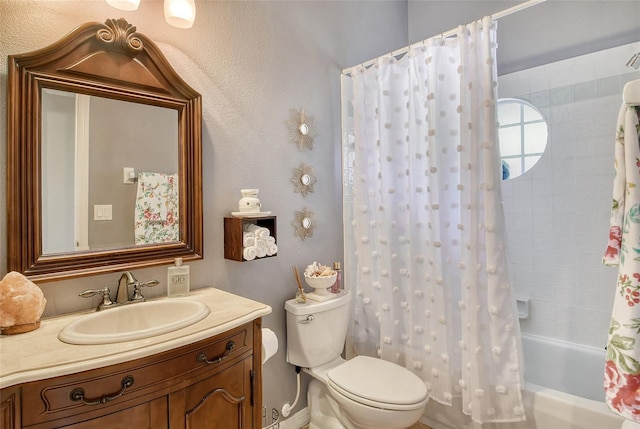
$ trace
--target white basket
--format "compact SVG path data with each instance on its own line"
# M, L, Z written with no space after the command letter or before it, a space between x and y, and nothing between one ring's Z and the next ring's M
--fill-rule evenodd
M262 428L263 429L279 429L279 421L277 420L271 424L267 426Z
M262 429L279 429L279 425L280 415L279 411L274 408L273 410L272 408L272 423L268 425L263 427ZM266 424L266 407L263 407L263 424Z

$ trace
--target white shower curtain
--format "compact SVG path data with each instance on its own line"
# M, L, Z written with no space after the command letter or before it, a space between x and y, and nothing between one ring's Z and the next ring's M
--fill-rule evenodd
M451 406L453 397L462 397L462 411L476 422L511 422L525 420L521 394L521 371L519 326L507 271L505 231L500 192L501 171L497 140L496 105L495 23L489 18L459 27L456 38L434 38L412 48L400 61L391 56L379 58L373 67L352 71L352 81L342 89L353 120L345 121L346 181L352 183L353 202L347 209L353 230L346 233L345 245L347 254L355 254L351 288L355 291L352 339L357 354L374 354L407 367L424 380L432 399Z

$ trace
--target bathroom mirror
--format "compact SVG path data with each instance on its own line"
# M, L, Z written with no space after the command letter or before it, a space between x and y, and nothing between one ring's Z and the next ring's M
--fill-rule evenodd
M124 19L108 19L104 24L95 22L84 24L54 44L37 51L8 56L7 142L8 269L21 272L34 281L62 279L171 263L176 256L186 261L202 258L202 237L201 96L178 76L156 45ZM155 226L155 235L140 240L137 227L140 219ZM161 194L163 199L149 200L159 193L147 191L169 188L173 192ZM171 234L161 233L168 224L175 228ZM156 202L163 207L151 209Z

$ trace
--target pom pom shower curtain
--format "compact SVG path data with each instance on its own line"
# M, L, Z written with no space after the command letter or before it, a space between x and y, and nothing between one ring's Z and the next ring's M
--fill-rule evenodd
M352 220L345 238L346 255L355 254L351 288L354 292L354 318L351 335L356 354L377 355L406 367L425 380L431 399L450 406L456 396L461 398L462 410L478 423L520 421L525 419L521 393L521 370L519 326L507 271L505 231L500 192L501 168L497 139L496 106L496 24L487 19L459 27L456 38L434 38L412 47L404 58L381 57L373 67L352 71L351 84L342 86L351 119L345 121L345 181L352 184L352 201L344 210Z

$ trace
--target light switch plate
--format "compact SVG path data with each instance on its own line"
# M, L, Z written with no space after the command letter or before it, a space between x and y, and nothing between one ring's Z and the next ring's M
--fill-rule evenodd
M123 183L127 184L131 184L135 183L136 176L135 169L132 167L124 167L123 170Z
M103 221L112 220L112 205L94 205L94 221Z

